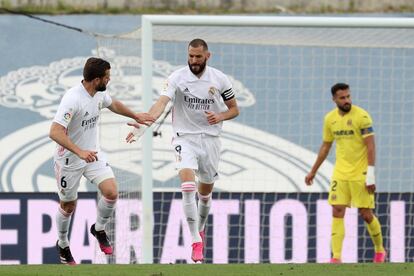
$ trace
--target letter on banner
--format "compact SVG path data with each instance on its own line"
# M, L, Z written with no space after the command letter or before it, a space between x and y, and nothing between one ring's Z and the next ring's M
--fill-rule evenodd
M57 211L58 205L57 201L44 199L46 200L31 199L27 201L27 206L28 210L27 215L28 226L27 233L28 233L27 250L28 264L43 264L43 249L46 248L55 247L57 239L57 234L55 216ZM43 232L43 216L49 216L51 223L50 228Z
M308 244L308 234L307 211L303 203L297 200L287 199L276 201L273 206L270 212L270 226L269 235L270 233L269 241L270 245L269 253L270 263L303 263L307 262ZM292 215L292 247L292 260L285 260L285 240L286 236L285 231L285 215Z
M164 239L164 244L161 258L160 263L174 263L178 260L185 260L189 263L194 263L191 259L191 250L192 238L188 228L187 222L182 209L182 200L173 199L171 203L167 227ZM182 232L183 238L183 244L179 245L180 232Z
M1 249L2 245L11 245L18 244L18 231L16 230L2 230L1 227L1 219L2 215L11 215L15 214L16 215L20 214L20 200L0 200L0 265L3 264L20 264L20 260L2 260L2 254Z

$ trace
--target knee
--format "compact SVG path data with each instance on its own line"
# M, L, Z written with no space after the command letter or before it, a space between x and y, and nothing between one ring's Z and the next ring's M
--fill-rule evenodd
M372 222L373 218L373 214L371 210L369 209L360 209L359 211L360 215L363 219L365 222L370 223Z
M112 201L116 201L118 197L118 193L115 189L114 191L109 191L104 194L102 194L105 199Z
M344 218L345 214L346 207L342 206L331 206L333 207L332 209L332 213L333 217L340 218Z
M76 201L66 202L62 202L61 200L60 205L60 209L65 212L64 216L70 216L74 211L76 207Z
M118 196L118 192L117 185L114 178L109 178L111 179L107 179L98 184L98 187L103 197L109 200L117 200Z
M112 186L107 185L103 190L101 187L101 193L104 198L111 201L116 201L118 197L118 193L116 185L110 185Z

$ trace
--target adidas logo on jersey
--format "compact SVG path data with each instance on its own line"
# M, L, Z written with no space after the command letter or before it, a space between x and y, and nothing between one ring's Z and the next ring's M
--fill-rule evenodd
M186 87L183 92L185 93L189 93L190 92L188 88Z
M86 114L85 112L84 117L88 116L89 114L86 110Z

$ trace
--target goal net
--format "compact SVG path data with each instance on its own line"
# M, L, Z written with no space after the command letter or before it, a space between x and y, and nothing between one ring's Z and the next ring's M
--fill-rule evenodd
M376 213L382 225L385 246L392 262L412 261L414 249L412 214L414 189L413 181L414 145L414 92L414 29L407 26L382 27L382 20L378 18L378 26L363 27L352 24L354 18L349 18L349 26L336 27L306 26L298 27L256 26L245 23L238 25L236 16L232 26L205 26L199 23L179 26L172 24L153 25L152 94L154 100L158 98L166 77L176 69L187 65L187 43L194 38L206 39L212 54L208 64L227 74L233 83L241 113L236 119L224 122L221 158L219 171L220 179L215 185L212 207L207 226L206 261L210 263L248 263L327 262L330 258L330 236L331 210L327 202L327 194L334 161L334 149L319 171L313 186L307 188L303 178L311 168L322 140L322 126L324 114L335 107L330 95L330 87L337 82L345 82L351 86L353 103L369 111L373 118L377 150L377 182ZM127 144L123 141L129 130L122 118L105 114L101 136L102 147L109 153L111 165L115 170L120 192L116 214L110 228L115 247L115 256L108 262L125 263L142 262L142 251L150 252L155 263L174 263L191 262L191 238L182 212L180 184L174 166L174 157L171 145L171 119L169 115L161 126L155 125L162 134L153 137L152 168L153 214L153 248L142 248L144 220L142 214L141 182L143 155L142 143ZM111 96L125 102L136 111L143 111L141 28L131 33L114 36L97 36L97 53L112 63L110 88ZM343 248L343 262L371 262L374 253L373 246L362 220L355 209L348 209L346 217L346 235Z

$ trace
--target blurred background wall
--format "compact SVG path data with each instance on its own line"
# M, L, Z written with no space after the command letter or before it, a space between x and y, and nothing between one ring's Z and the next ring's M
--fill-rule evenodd
M104 9L108 8L117 9L168 9L171 13L176 9L204 9L203 11L208 12L208 9L217 9L230 11L259 12L273 12L277 11L286 12L333 12L337 11L352 12L379 12L412 11L414 8L414 1L410 0L257 0L253 1L245 0L205 0L201 1L191 0L91 0L87 1L79 0L7 0L0 1L1 5L16 8L20 8L28 6L66 7L84 9Z

